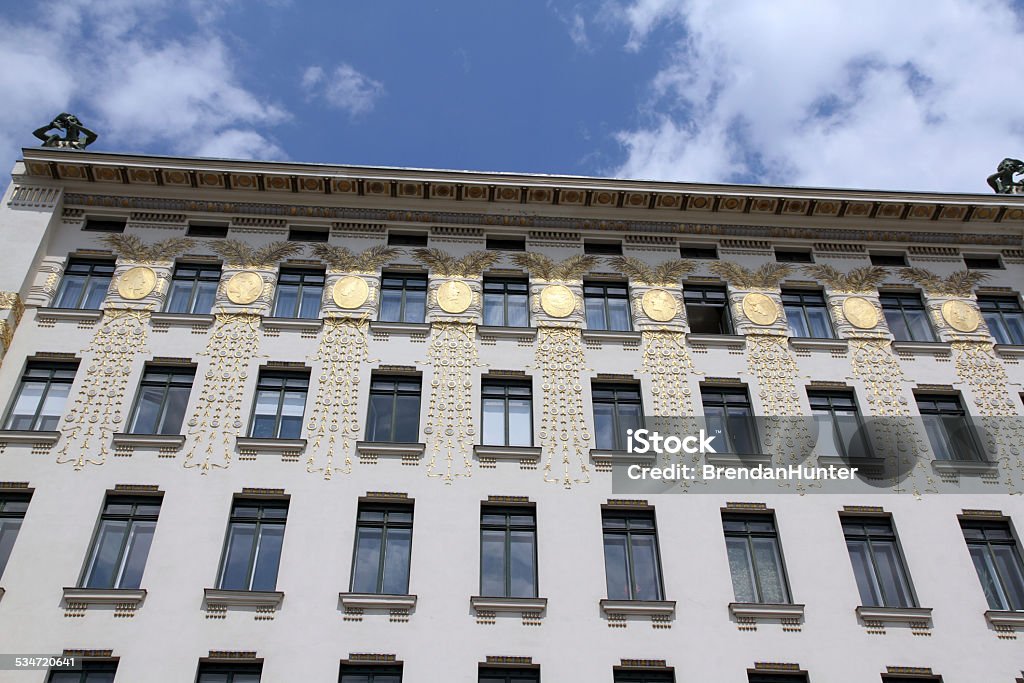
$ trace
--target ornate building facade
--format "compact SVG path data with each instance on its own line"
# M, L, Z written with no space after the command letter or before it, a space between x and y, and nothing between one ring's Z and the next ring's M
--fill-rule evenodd
M0 651L76 657L72 669L1 670L0 680L117 682L468 681L799 682L1021 680L1024 585L1019 534L1024 523L1023 384L1024 199L1018 197L756 187L135 156L56 149L25 149L0 208L0 410ZM657 462L749 468L792 465L805 450L814 465L853 463L868 474L857 486L832 489L815 481L676 481L646 495L619 484L629 465ZM693 420L714 436L718 452L651 460L628 452L628 432L662 416ZM885 452L906 467L873 472Z

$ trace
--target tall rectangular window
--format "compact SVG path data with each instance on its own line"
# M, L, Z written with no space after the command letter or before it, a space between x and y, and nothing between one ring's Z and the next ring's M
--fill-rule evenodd
M915 397L933 452L937 460L960 460L981 461L985 459L980 445L968 415L962 406L958 396L941 394L935 395L917 394Z
M223 590L262 591L275 591L288 509L288 500L237 499L233 502L224 553L219 574L218 587Z
M631 330L629 295L628 285L623 283L586 282L584 286L584 300L585 304L587 328L594 330L602 330L625 331Z
M351 591L355 593L404 595L408 592L413 526L413 505L392 505L360 504L358 509L355 548L351 580Z
M987 521L961 520L961 525L971 558L977 572L990 609L1005 611L1024 611L1024 565L1009 523L1001 520Z
M984 319L996 343L1010 345L1024 345L1024 311L1017 296L995 296L979 295L978 304Z
M2 577L4 570L9 559L22 524L30 501L30 495L22 494L0 493L0 579Z
M663 592L658 544L654 513L648 510L617 510L605 509L602 516L605 563L608 594L609 599L628 600L663 600Z
M871 457L871 452L864 434L862 421L859 414L855 397L852 391L817 391L807 390L810 407L818 427L817 454L824 456L838 456L850 458Z
M526 279L503 279L485 278L483 284L483 325L498 326L525 327L529 326L529 285Z
M935 341L934 333L928 318L928 313L920 295L915 293L885 292L879 294L879 300L889 328L897 341L909 341L928 342Z
M402 683L402 665L375 665L365 666L342 663L339 678L340 683Z
M824 295L821 291L803 290L791 290L783 289L781 293L782 300L788 324L792 335L796 337L823 338L833 338L834 334Z
M30 361L22 375L14 402L8 412L4 427L10 430L55 431L60 420L77 370L77 363L51 363Z
M279 273L273 311L273 317L292 318L305 318L310 319L319 317L325 279L324 271L282 269Z
M221 268L218 264L184 263L176 266L173 274L165 308L166 313L209 314L212 310L221 276Z
M807 683L808 679L807 674L802 672L789 673L775 672L748 672L748 683Z
M108 496L105 502L99 526L93 539L86 566L80 585L85 588L135 589L139 588L157 523L161 502L159 497L130 498L119 496Z
M381 322L423 323L425 319L427 284L426 275L418 274L385 273L382 278L381 285L381 300L379 318Z
M714 449L718 453L745 454L754 454L760 452L759 440L748 393L745 387L702 386L701 391L702 401L707 433L712 436Z
M483 506L481 512L481 570L480 587L481 595L487 597L537 597L537 563L536 518L534 508L525 506L507 507Z
M197 683L257 683L261 682L262 664L208 663L200 664L197 677Z
M478 677L478 683L540 683L540 672L538 668L490 668L480 667Z
M68 262L54 301L53 307L75 309L98 309L103 302L111 282L115 266L114 261L104 260L92 260L71 258Z
M291 372L261 371L257 386L254 410L250 436L262 438L300 439L309 381L308 373Z
M675 683L674 673L670 671L658 670L621 669L613 671L613 679L614 683Z
M413 443L419 441L419 431L421 381L419 377L376 375L371 380L366 440L373 442L398 442Z
M688 323L691 332L706 334L733 334L733 326L730 312L727 292L725 288L720 286L686 285L683 292Z
M625 450L627 443L627 430L640 428L643 423L643 412L639 385L626 383L594 383L592 387L592 398L594 413L594 426L596 445L597 449L612 450Z
M532 388L529 380L508 380L486 379L482 383L482 402L483 422L482 444L504 446L532 446Z
M47 679L47 683L113 683L116 674L117 662L95 662L85 661L74 670L52 670Z
M891 520L884 517L850 517L842 517L842 525L862 603L864 606L887 607L916 607L916 600L912 592L908 575Z
M723 525L726 542L728 559L736 601L742 603L788 604L791 600L774 517L770 514L755 514L743 515L725 513L723 517Z
M139 391L130 422L130 434L179 434L195 376L195 368L170 366L149 366L146 370L141 381Z

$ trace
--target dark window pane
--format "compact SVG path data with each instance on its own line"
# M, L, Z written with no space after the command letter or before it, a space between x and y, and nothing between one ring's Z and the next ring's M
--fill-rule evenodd
M605 534L604 539L604 549L607 586L609 599L631 599L627 554L627 536L617 534L613 535Z
M386 594L406 594L408 589L411 542L412 530L407 528L393 528L388 530L386 541L385 556L382 592Z
M259 541L259 545L252 580L251 589L257 591L271 591L275 589L283 539L284 525L276 524L262 525Z
M85 587L90 588L110 588L115 587L115 582L122 545L128 530L128 521L104 520L101 525L95 542Z
M380 568L382 539L383 533L380 528L361 527L357 529L356 550L353 569L352 591L359 593L377 593L377 584Z
M118 588L135 589L139 588L155 529L155 522L136 522L132 526L125 555L124 566Z
M251 560L253 556L254 545L256 537L256 525L249 523L234 523L230 526L223 572L220 588L227 590L249 590L248 579Z

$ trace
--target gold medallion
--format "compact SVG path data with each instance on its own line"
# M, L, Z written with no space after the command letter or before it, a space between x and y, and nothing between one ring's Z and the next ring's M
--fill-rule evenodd
M957 331L967 333L973 332L977 330L981 321L980 317L976 309L972 306L963 301L957 300L951 300L946 302L942 305L941 312L944 319L951 327Z
M651 289L644 294L641 301L642 308L645 314L652 320L658 322L666 322L672 320L676 315L678 311L678 306L676 300L668 291L661 289Z
M568 287L561 285L548 285L542 291L540 296L541 306L545 313L554 318L563 318L571 314L576 309L576 300L574 294Z
M129 269L120 276L117 287L119 295L124 299L133 300L141 299L148 295L154 290L157 280L155 272L150 268L142 266L137 266Z
M463 282L459 281L447 281L438 287L436 295L438 304L441 309L448 313L455 314L461 313L467 310L472 300L472 292L468 286Z
M842 307L843 315L853 326L862 329L870 329L876 327L879 320L876 308L867 300L861 297L854 297L845 298Z
M749 293L743 297L741 305L742 310L746 317L752 322L758 325L772 325L778 318L778 308L775 302L765 294L756 292Z
M333 299L337 306L343 309L355 309L361 307L367 300L369 293L369 288L364 278L353 276L347 276L337 281L333 288Z
M260 297L264 289L264 282L260 274L250 271L245 271L234 274L226 283L226 291L228 299L235 304L244 305L253 303Z

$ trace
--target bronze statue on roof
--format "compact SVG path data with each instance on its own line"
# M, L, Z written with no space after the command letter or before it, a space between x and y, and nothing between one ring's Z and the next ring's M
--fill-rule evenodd
M47 125L39 128L33 132L34 136L43 141L43 147L49 147L79 149L84 149L98 138L97 134L83 125L76 116L65 112L60 114L51 122ZM64 132L64 138L59 134Z
M1010 158L1005 158L998 166L996 172L987 178L988 183L996 193L1007 194L1024 194L1024 180L1014 181L1013 175L1024 174L1024 161Z

